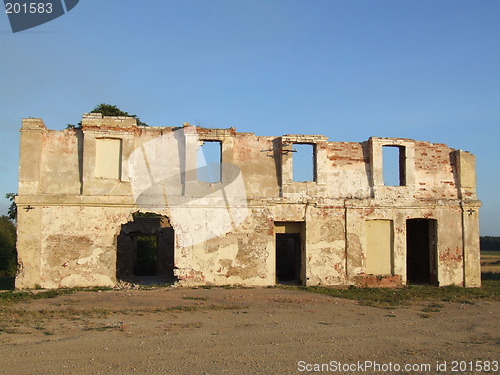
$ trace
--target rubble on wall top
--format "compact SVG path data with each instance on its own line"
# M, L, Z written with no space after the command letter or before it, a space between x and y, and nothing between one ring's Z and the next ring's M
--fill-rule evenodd
M82 127L95 127L118 128L128 128L137 127L137 121L134 117L120 116L104 116L100 113L84 113L82 117Z
M42 119L40 118L34 118L28 117L30 118L23 118L22 121L22 129L28 130L33 129L47 129Z
M323 135L309 135L311 134L304 135L290 134L286 134L281 137L284 142L305 143L309 142L313 143L323 141L327 141L328 139L329 138Z

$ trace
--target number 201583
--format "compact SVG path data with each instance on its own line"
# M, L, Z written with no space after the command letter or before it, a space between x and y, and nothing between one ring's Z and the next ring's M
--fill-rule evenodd
M451 372L459 372L472 371L470 372L479 371L483 371L488 372L492 371L494 372L498 371L499 367L499 362L497 361L452 361L451 364Z
M26 3L22 4L18 3L6 3L6 14L17 14L21 13L28 14L41 14L45 13L49 14L53 12L52 3Z

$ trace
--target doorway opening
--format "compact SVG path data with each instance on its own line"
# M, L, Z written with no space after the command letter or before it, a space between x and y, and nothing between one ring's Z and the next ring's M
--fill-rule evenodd
M301 284L301 279L300 275L301 267L300 234L296 233L276 233L276 278L278 283L286 283Z
M158 252L157 243L157 235L139 235L135 237L135 246L134 269L134 275L139 276L156 276L157 252Z
M154 214L136 214L130 222L122 225L120 233L117 238L116 276L118 280L123 280L142 283L143 282L161 282L174 281L174 256L175 238L174 231L167 217Z
M407 266L407 283L412 284L430 284L437 285L437 263L436 259L437 249L437 220L433 219L407 219L406 224Z
M305 222L275 222L274 225L276 253L275 254L275 271L276 283L295 284L304 285L306 280L305 267L305 242L306 244Z
M275 222L274 227L276 250L276 283L305 285L305 263L304 259L305 247L305 222Z

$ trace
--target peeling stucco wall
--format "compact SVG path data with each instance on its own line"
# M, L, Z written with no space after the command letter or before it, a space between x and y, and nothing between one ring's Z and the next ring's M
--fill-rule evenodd
M217 284L272 285L276 283L276 234L284 228L296 228L301 240L301 283L308 285L372 285L393 286L407 283L407 219L433 219L436 224L436 237L433 245L437 285L480 286L478 210L480 203L476 197L475 160L472 154L443 145L407 139L373 137L364 142L332 142L320 135L257 136L252 133L238 133L233 129L208 129L190 126L153 128L137 126L134 119L125 117L103 117L99 114L84 114L81 128L56 131L47 129L41 119L24 119L21 131L18 208L18 249L20 268L16 281L16 288L92 286L112 286L116 284L117 238L123 225L133 220L133 214L138 211L155 213L172 219L176 215L172 204L201 189L209 189L215 194L227 185L230 174L223 171L222 182L198 185L190 179L189 168L196 169L196 150L200 141L220 141L222 162L236 167L241 177L241 200L245 206L244 217L232 216L227 228L218 228L210 214L196 214L191 224L183 227L172 220L175 237L174 253L175 275L180 285ZM170 192L164 207L142 208L136 201L132 186L134 174L128 161L135 150L143 150L150 141L175 133L181 135L184 174L177 178L183 186L177 192L166 179L154 189ZM378 262L392 267L386 275L367 273L367 254L372 253L366 221L385 220L391 227L390 249L377 249L391 258ZM385 186L383 182L382 150L385 145L404 149L405 183L401 186ZM312 144L314 148L314 181L293 182L293 148L296 143ZM186 241L186 228L193 232L215 232L203 241ZM106 144L119 145L119 152L109 149L110 161L97 168L98 159L106 155ZM209 197L197 200L201 205L216 201ZM220 210L228 210L228 201L225 195Z

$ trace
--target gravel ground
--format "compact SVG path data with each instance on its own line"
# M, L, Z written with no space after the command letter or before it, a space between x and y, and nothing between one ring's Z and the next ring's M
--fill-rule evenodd
M394 309L386 309L360 305L356 302L305 292L269 288L225 289L221 288L203 289L173 288L169 289L87 292L20 303L6 307L0 314L0 374L281 374L326 373L378 374L437 373L438 364L442 374L479 373L480 361L500 361L499 302L468 304L442 303L437 306L424 302ZM490 373L500 373L493 363ZM460 365L468 367L466 371L460 371Z

